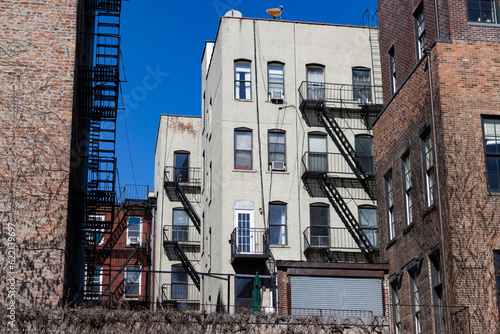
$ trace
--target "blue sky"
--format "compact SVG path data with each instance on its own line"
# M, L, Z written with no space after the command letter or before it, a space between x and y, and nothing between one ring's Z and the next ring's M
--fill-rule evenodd
M123 2L121 22L122 48L124 70L121 75L127 81L122 84L122 94L125 110L119 112L117 123L117 150L119 183L122 187L126 184L149 185L153 190L154 174L154 154L160 114L200 115L201 105L201 58L205 41L215 39L220 18L227 10L234 9L239 10L245 17L270 18L265 9L283 6L282 18L286 20L358 25L367 8L372 16L377 8L376 0L360 0L340 1L336 0L312 1L289 0L275 1L251 0L214 0L180 1L158 0L132 0ZM128 132L130 152L126 133Z

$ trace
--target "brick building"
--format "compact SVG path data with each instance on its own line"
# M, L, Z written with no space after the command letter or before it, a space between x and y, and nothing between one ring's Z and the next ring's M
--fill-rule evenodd
M456 0L423 1L379 0L380 44L385 105L374 126L374 148L376 177L380 196L378 210L380 247L382 256L390 262L389 279L392 293L393 333L495 333L499 332L499 259L500 201L499 170L500 103L498 74L500 58L498 51L500 14L498 4L494 1Z
M90 234L95 230L111 235L117 204L115 193L116 160L115 155L116 117L118 109L121 0L72 0L63 2L26 0L28 1L1 1L0 6L2 29L0 60L0 103L2 107L0 129L0 148L2 155L0 166L1 194L0 211L2 216L1 241L1 260L8 259L9 266L1 266L1 276L9 278L9 288L2 289L1 302L51 306L82 301L84 288L86 246ZM106 220L96 220L94 216L104 213Z

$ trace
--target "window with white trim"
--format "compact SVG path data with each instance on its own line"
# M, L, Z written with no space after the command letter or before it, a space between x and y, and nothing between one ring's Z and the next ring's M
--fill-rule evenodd
M367 205L363 205L358 208L358 217L360 226L362 230L374 248L378 248L378 235L377 220L377 216L376 207Z
M237 61L234 63L235 81L235 99L247 99L247 100L251 99L251 63L247 61Z
M141 292L141 266L126 266L125 270L124 285L124 297L130 299L136 299L140 296Z
M95 246L98 245L103 245L104 243L104 229L100 228L89 228L91 229L87 229L87 240L88 244ZM105 220L105 216L103 215L92 215L88 217L88 221L91 222L104 222Z
M234 169L243 169L248 170L252 169L252 130L243 129L235 130L234 141Z
M411 301L412 308L413 324L414 334L422 334L421 327L421 317L420 298L418 278L418 274L416 270L410 270L409 273L410 279Z
M317 204L310 204L310 245L314 247L330 247L330 235L329 212L329 206L326 204L319 203Z
M287 208L286 204L278 202L274 202L269 204L269 217L270 239L270 244L277 245L287 245Z
M353 91L353 100L360 104L365 104L371 102L371 88L370 69L363 67L354 67L352 69Z
M405 212L405 218L407 226L413 223L413 203L412 192L411 171L410 156L408 151L401 157L402 171L402 176L404 196Z
M445 334L445 317L444 313L443 292L442 276L441 275L440 254L438 250L429 256L431 268L431 276L432 290L434 310L435 333L440 334Z
M129 245L140 245L141 241L141 233L142 223L141 225L142 218L140 217L128 217L127 220L127 240L126 244Z
M391 289L392 306L393 310L393 320L395 332L395 334L401 334L402 332L401 320L401 316L399 292L400 287L398 281L397 281L390 283Z
M268 132L268 153L269 165L271 170L284 171L286 168L286 139L285 132L276 130L272 130Z
M391 93L394 94L397 90L396 71L395 52L394 47L392 47L389 52L390 76L391 74Z
M281 63L268 63L268 89L269 99L272 101L282 102L284 98L284 65Z
M386 208L387 213L388 231L388 238L390 242L395 236L395 232L394 209L393 186L392 171L391 169L384 177L385 181Z
M426 31L424 17L424 11L423 6L419 6L421 7L416 11L414 15L415 25L415 33L416 41L417 55L417 59L419 60L423 57L425 48L426 48Z
M85 280L84 287L84 296L91 299L96 298L101 294L102 290L102 265L86 264Z
M433 143L431 137L431 132L429 129L422 137L422 149L423 161L424 181L425 185L426 207L428 208L434 204L435 200L435 189L434 168Z
M488 0L467 0L467 6L468 22L474 22L488 24L499 24L499 6L498 1Z
M483 117L482 121L483 125L483 138L485 155L485 159L487 175L487 188L488 192L500 192L500 118Z

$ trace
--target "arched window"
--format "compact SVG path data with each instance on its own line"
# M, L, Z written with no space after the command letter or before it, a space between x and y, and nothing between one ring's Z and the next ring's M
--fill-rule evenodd
M235 99L251 99L251 61L241 59L234 62L235 84Z

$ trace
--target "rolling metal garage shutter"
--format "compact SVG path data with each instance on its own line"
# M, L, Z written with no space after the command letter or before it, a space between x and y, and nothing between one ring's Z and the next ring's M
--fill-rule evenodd
M383 316L382 283L381 279L371 278L322 277L300 276L290 276L291 304L291 309L322 309L345 310L355 310L372 311L374 315Z

